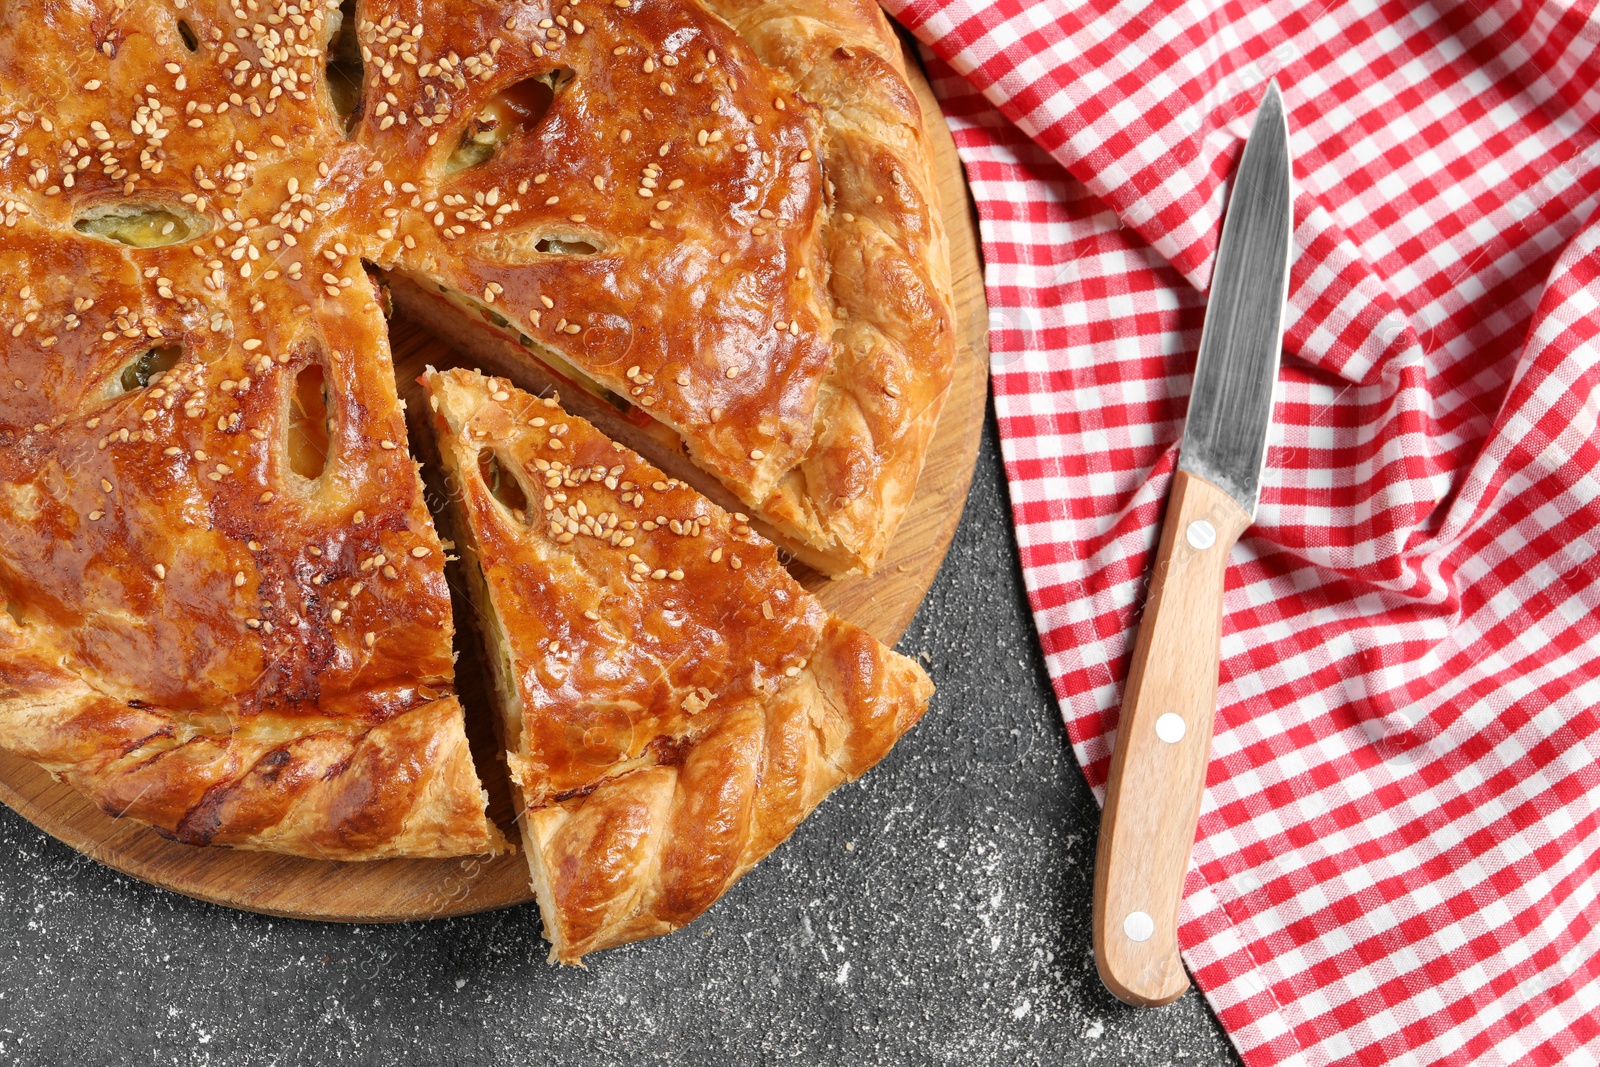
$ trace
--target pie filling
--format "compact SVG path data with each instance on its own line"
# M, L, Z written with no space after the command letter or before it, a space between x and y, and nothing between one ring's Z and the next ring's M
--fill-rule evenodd
M327 387L322 367L319 363L312 363L299 372L289 398L287 449L290 468L293 473L308 480L318 479L326 469L332 434Z
M810 545L801 532L770 520L690 459L690 452L678 432L591 378L555 350L519 331L505 316L478 300L431 280L393 272L386 277L398 308L471 358L486 373L498 374L539 395L555 389L567 411L595 423L605 434L638 453L727 512L749 514L749 524L785 553L821 574L837 574L851 567L852 559L831 557Z
M158 381L179 362L183 351L178 345L152 347L126 366L116 380L113 393L133 392Z
M556 93L573 78L575 72L565 69L558 69L519 81L492 98L469 123L458 145L446 162L444 172L446 176L486 163L501 145L520 132L534 129L550 109Z
M492 366L499 373L514 380L525 378L526 360L514 361L507 358L510 345L531 357L556 389L582 406L580 413L649 458L675 476L682 476L677 467L689 467L682 438L670 427L649 415L647 411L602 385L555 350L515 328L507 318L479 300L443 285L397 276L400 284L392 287L402 307L413 316ZM734 499L718 482L714 490L698 483L695 488L721 503ZM508 348L498 352L478 342L486 331ZM462 322L479 326L471 335L461 330ZM697 472L691 484L708 481ZM442 302L450 311L437 307Z
M787 555L823 575L847 573L856 561L847 555L834 556L809 544L802 531L769 519L692 460L684 440L674 429L591 378L555 350L518 330L506 317L479 300L427 278L415 278L396 271L387 276L398 307L469 356L486 372L503 376L536 393L556 390L569 411L594 423L609 436L641 454L670 476L681 480L728 512L750 513L751 525L779 547Z
M201 215L169 205L116 203L92 208L82 214L73 225L78 232L138 248L152 248L183 243L204 235L210 228L210 221Z
M330 101L342 124L342 131L348 138L360 114L364 67L357 32L356 6L354 0L345 0L328 14L329 44L327 50L328 60L325 69Z

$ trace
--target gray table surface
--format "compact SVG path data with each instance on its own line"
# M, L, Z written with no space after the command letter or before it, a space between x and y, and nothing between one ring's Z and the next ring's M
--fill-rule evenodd
M1168 1008L1139 1012L1106 994L1095 975L1088 924L1098 811L1071 756L1025 606L992 416L963 522L938 580L900 648L923 659L940 688L926 717L871 775L835 793L784 846L740 882L707 916L672 937L596 955L586 970L550 968L533 906L457 920L362 928L269 919L196 902L125 878L83 858L0 806L0 1064L557 1064L1055 1064L1206 1065L1238 1062L1203 1001L1192 991Z

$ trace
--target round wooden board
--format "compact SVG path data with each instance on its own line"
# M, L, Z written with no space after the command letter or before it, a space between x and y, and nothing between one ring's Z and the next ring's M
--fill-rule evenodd
M144 825L112 818L30 762L0 750L0 800L34 824L88 857L130 876L202 900L265 914L326 921L385 922L451 917L532 902L525 859L519 854L504 857L340 863L254 852L197 848L169 842ZM950 247L958 336L957 370L913 500L884 561L872 577L835 581L797 569L797 575L829 608L892 645L909 624L939 569L960 518L979 448L987 391L987 314L976 230L962 168L932 92L909 52L907 60L934 146L936 171ZM467 708L480 770L504 768L496 757L483 686L485 673L469 642L458 666L458 685ZM463 362L446 345L404 320L395 320L391 334L397 373L404 388L426 362L440 367ZM491 813L515 841L509 790L501 772L499 781L486 777Z

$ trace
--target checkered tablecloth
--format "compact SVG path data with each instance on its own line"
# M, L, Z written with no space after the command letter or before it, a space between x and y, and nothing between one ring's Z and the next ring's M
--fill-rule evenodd
M1226 2L889 0L888 7L924 44L979 207L992 315L993 385L1027 589L1072 744L1092 786L1103 791L1125 673L1182 426L1228 180L1268 78L1279 80L1291 115L1296 231L1283 369L1258 521L1235 550L1227 588L1217 731L1180 931L1188 965L1248 1064L1600 1063L1600 473L1600 219L1600 23L1588 2Z

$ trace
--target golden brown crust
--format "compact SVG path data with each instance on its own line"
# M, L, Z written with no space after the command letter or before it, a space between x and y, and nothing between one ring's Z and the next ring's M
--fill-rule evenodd
M472 371L433 372L426 378L465 557L478 569L487 598L480 603L501 669L508 759L522 806L524 836L555 959L574 963L588 952L676 929L704 911L742 874L784 839L830 790L870 769L923 713L933 688L921 669L850 624L829 616L784 570L773 546L751 530L743 515L730 515L557 406Z
M882 554L910 500L954 371L954 323L948 248L933 171L933 153L920 108L909 85L899 44L881 10L873 0L703 0L744 37L763 64L788 73L800 94L820 110L826 201L818 242L827 265L833 356L830 372L821 383L815 418L817 437L805 460L782 479L761 508L773 522L836 560L831 573L870 571Z
M275 94L248 73L266 69L266 52L217 5L181 9L200 47L186 47L177 8L153 2L64 5L44 0L10 4L0 34L0 334L0 598L6 605L0 743L59 773L107 810L144 819L177 839L350 859L495 851L505 844L487 818L452 691L451 615L441 547L420 496L373 289L340 229L324 224L354 180L347 171L320 176L317 161L350 162L314 93L282 90L320 73L321 10L303 20L310 48L272 53ZM162 204L173 224L211 227L175 245L136 247L77 229L78 222L124 204ZM300 384L320 398L325 380L330 434L325 460L290 443L312 431L291 416ZM177 361L158 377L139 361L152 348L170 348ZM239 87L223 60L249 58Z
M539 870L540 895L555 959L573 963L586 953L677 930L705 911L743 874L782 842L831 790L869 770L923 713L932 687L915 664L883 648L861 630L831 618L812 653L812 666L768 700L714 708L715 722L686 748L678 765L657 765L603 780L587 796L527 812L529 855Z
M756 6L729 0L588 0L547 10L452 0L366 0L341 39L338 5L322 0L235 5L214 0L12 0L0 25L0 497L0 595L10 612L10 665L64 671L41 690L0 690L0 745L35 752L107 808L121 808L130 782L145 790L128 810L183 838L295 850L334 833L345 855L481 850L499 842L462 767L441 549L422 502L393 387L382 318L363 262L448 283L680 431L695 459L833 573L871 568L907 504L952 366L948 273L921 120L885 21L862 0ZM428 789L352 795L277 772L255 786L255 743L270 736L295 764L349 783L364 751L398 751L404 723L436 730L408 741ZM449 162L486 102L539 76L559 85L548 114L459 172ZM116 752L140 740L117 732L147 712L188 743L150 763L62 755L44 710L78 723L74 743ZM319 371L327 379L332 438L325 473L297 474L290 446L301 383ZM329 90L328 53L353 34L366 61L359 102L347 127ZM386 804L378 832L348 835L348 808ZM404 825L453 824L457 838L418 845ZM152 349L177 359L157 379ZM139 240L113 224L136 213Z
M165 836L187 844L263 849L334 861L502 852L507 846L497 829L483 818L484 801L462 728L462 711L453 696L442 696L380 720L263 716L230 720L226 715L185 713L106 695L57 663L6 616L0 616L0 731L7 748L35 762L91 797L106 814L146 821Z

